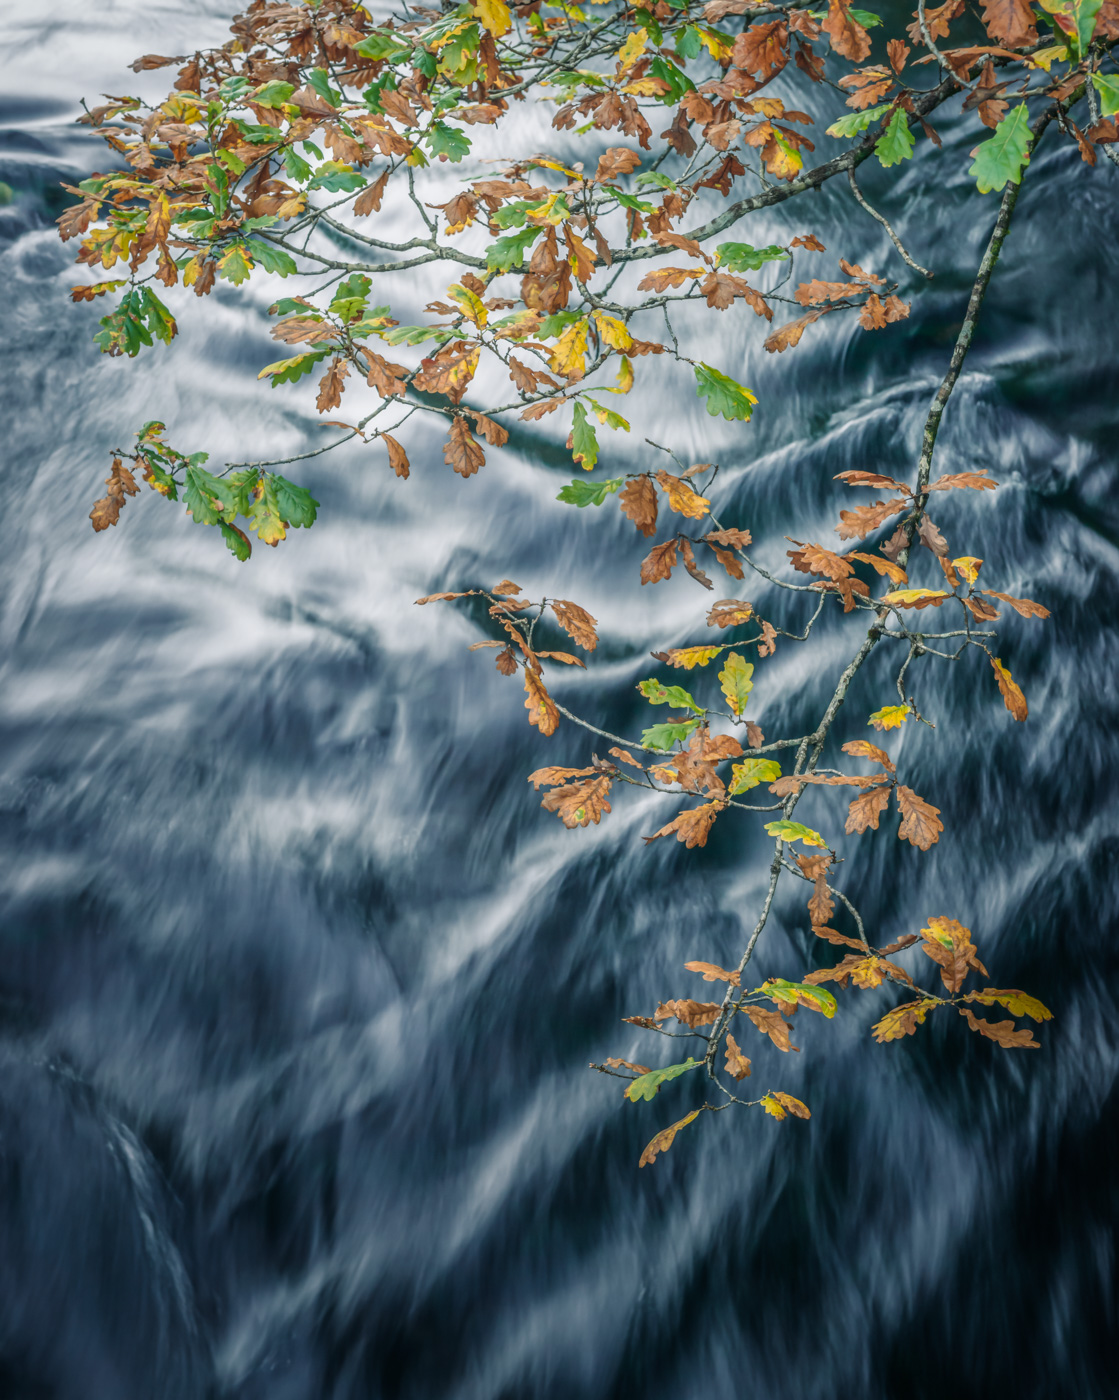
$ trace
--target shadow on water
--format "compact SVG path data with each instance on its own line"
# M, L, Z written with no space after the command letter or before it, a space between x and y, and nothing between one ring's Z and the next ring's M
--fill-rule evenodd
M700 599L686 577L638 594L633 530L616 512L564 511L552 498L570 468L525 431L473 481L448 480L436 439L414 435L407 486L369 448L303 474L324 507L320 525L244 568L153 498L131 503L119 528L94 539L84 518L111 446L155 413L176 441L229 458L318 433L295 394L258 392L268 293L216 294L171 349L133 365L99 361L89 338L94 312L67 304L71 256L52 236L59 180L93 168L101 154L69 118L77 93L114 90L132 54L221 32L221 13L115 6L97 14L60 4L47 22L5 19L11 94L0 108L0 175L17 193L0 217L6 309L0 803L0 1393L15 1400L494 1400L769 1395L795 1400L1113 1396L1117 1126L1115 749L1117 334L1105 235L1114 225L1115 171L1083 172L1055 148L1038 157L938 454L941 471L988 467L1002 484L994 496L938 502L937 524L1005 590L1045 599L1052 624L1005 620L1000 645L1031 699L1030 725L1014 726L977 665L924 663L910 678L937 732L914 727L892 739L911 785L943 809L945 838L925 856L879 832L850 845L848 887L883 943L942 910L970 924L998 984L1035 989L1056 1011L1034 1055L1002 1058L953 1023L878 1049L866 1029L893 999L866 992L829 1025L798 1025L801 1056L755 1053L756 1072L812 1103L811 1125L706 1121L649 1171L635 1170L642 1145L689 1102L685 1080L638 1110L584 1066L607 1055L657 1055L621 1018L683 993L686 958L735 959L760 896L764 847L748 825L721 822L705 850L640 845L665 809L623 799L603 827L570 834L540 811L523 775L545 760L514 687L464 646L482 635L477 614L411 608L421 592L501 576L585 603L603 622L594 678L563 677L559 695L625 736L645 723L634 689L653 647L693 640ZM847 467L910 471L927 399L949 353L984 230L958 223L962 183L932 204L908 173L888 191L864 179L939 271L908 322L878 339L829 323L794 354L763 358L746 312L723 319L717 360L757 388L762 406L747 432L711 420L689 399L638 398L633 415L679 447L724 461L724 516L751 527L764 563L782 563L786 535L826 539L845 497L832 477ZM770 733L816 714L849 632L829 617L808 650L784 645L758 679L756 719ZM759 955L759 974L795 975L818 963L799 898L783 892ZM814 206L846 255L898 273L891 249L838 192ZM897 659L879 655L856 681L840 741L892 695ZM546 759L582 764L589 746L564 724ZM803 609L763 589L752 595L761 613L799 625ZM810 793L803 819L823 819L833 800Z

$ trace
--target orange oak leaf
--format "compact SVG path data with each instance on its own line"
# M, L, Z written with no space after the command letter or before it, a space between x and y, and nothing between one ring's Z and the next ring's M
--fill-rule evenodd
M655 547L641 563L640 580L642 585L669 579L677 561L677 541L673 539Z
M580 606L570 601L552 599L550 606L558 624L575 642L586 650L593 651L597 645L596 619Z
M559 714L540 677L526 666L525 671L526 708L529 712L529 723L539 728L542 735L551 736L559 725Z
M713 823L725 804L717 800L680 812L676 818L649 837L644 838L646 844L665 836L672 834L689 849L705 846Z
M940 819L940 810L926 802L905 785L899 785L896 789L898 804L903 816L898 833L899 839L908 839L912 845L922 850L929 850L938 840L944 828Z
M718 965L703 961L691 961L685 964L687 970L702 973L705 982L724 981L736 986L740 985L740 974L736 971L729 971Z
M545 795L541 804L546 810L554 812L563 822L566 828L585 827L590 823L598 824L603 813L611 811L610 803L606 800L611 786L611 778L605 774L584 782L558 787Z
M1000 659L991 658L991 664L995 672L999 689L1007 709L1016 721L1025 721L1028 716L1028 705L1022 689L1014 680L1010 672L1002 663Z
M397 440L387 433L381 431L380 436L388 451L390 466L399 479L408 479L410 472L410 464L405 450Z
M1051 614L1047 608L1031 600L1018 598L998 591L983 589L982 592L1007 604L1024 617L1048 618Z
M452 421L447 443L443 446L443 455L446 463L452 467L454 471L465 478L476 473L486 460L483 448L471 434L463 417L456 416Z
M733 1036L728 1033L725 1046L726 1070L735 1080L740 1080L751 1075L751 1062L740 1049Z
M639 1168L654 1162L658 1154L667 1151L672 1145L677 1133L692 1122L702 1110L697 1109L692 1111L683 1118L657 1134L644 1149L639 1160Z
M654 1021L658 1022L673 1017L679 1022L693 1029L699 1026L711 1024L718 1018L722 1007L717 1003L703 1003L690 999L680 999L661 1003L654 1014Z
M792 1045L790 1041L790 1027L778 1011L752 1005L742 1006L743 1012L760 1032L768 1036L777 1049L787 1052L791 1050L799 1052L799 1047Z

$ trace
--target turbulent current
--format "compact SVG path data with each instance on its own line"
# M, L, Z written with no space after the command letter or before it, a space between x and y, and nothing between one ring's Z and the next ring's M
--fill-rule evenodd
M770 845L751 818L722 818L705 850L640 842L678 808L625 789L602 826L570 833L541 809L524 775L542 763L584 763L598 742L565 722L550 741L528 727L520 687L495 672L479 613L412 605L420 594L504 578L587 606L603 633L588 674L556 679L560 702L622 736L651 722L634 683L655 671L649 650L703 640L706 595L688 578L636 588L641 541L615 505L578 511L554 501L571 459L528 424L468 482L445 467L435 431L409 423L410 481L395 480L374 445L290 469L321 501L320 523L240 566L215 537L146 490L102 536L86 519L114 448L156 416L175 445L221 462L304 451L325 440L305 386L268 390L255 374L271 358L268 282L179 301L181 336L132 362L101 357L91 339L98 310L67 299L82 274L53 232L66 181L105 167L107 152L74 118L80 96L159 89L125 68L141 52L179 53L223 38L223 6L47 1L3 10L0 175L16 196L0 213L4 468L0 536L0 1392L6 1400L959 1400L996 1395L1103 1400L1116 1394L1117 904L1115 619L1119 614L1116 218L1119 171L1087 168L1054 130L1036 157L938 448L936 471L989 468L1000 489L943 496L934 516L955 552L982 556L990 586L1045 602L1049 623L1003 617L998 650L1030 697L1029 723L1010 720L984 657L914 663L907 681L936 730L912 724L889 742L914 789L943 810L944 838L925 855L883 830L843 841L842 883L882 944L942 912L969 925L996 985L1029 989L1054 1009L1037 1052L1002 1052L954 1018L882 1047L868 1033L897 993L846 991L834 1023L798 1016L798 1056L755 1050L755 1074L809 1102L812 1121L776 1123L755 1111L703 1116L652 1168L636 1168L641 1147L697 1097L687 1077L636 1107L587 1064L613 1054L660 1064L660 1042L619 1019L703 988L681 965L694 957L734 965L758 911ZM832 479L848 467L911 475L927 402L946 364L997 201L968 191L966 134L945 120L940 189L910 167L890 181L864 166L863 184L936 279L914 276L843 186L761 217L740 235L758 244L813 229L839 254L895 277L915 300L911 320L873 335L832 317L784 356L765 356L752 312L706 313L704 356L759 394L750 426L709 418L688 387L641 365L630 440L608 444L620 470L648 460L646 431L689 459L722 462L720 517L754 532L761 563L783 566L786 536L825 540L854 495ZM754 717L772 737L815 722L858 633L835 610L803 647L785 641L755 676ZM822 961L798 891L784 891L756 955L757 976L798 976ZM849 694L834 741L867 735L865 714L895 700L897 658L880 646ZM762 615L801 626L804 606L764 584L749 593ZM834 824L838 798L808 795L797 818Z

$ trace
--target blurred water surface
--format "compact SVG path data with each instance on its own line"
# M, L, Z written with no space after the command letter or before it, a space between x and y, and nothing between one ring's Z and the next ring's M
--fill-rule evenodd
M650 1171L635 1168L641 1146L692 1102L687 1078L636 1108L585 1065L612 1053L660 1063L659 1047L618 1021L668 995L701 995L680 965L690 957L734 962L757 910L765 848L747 822L723 818L706 850L639 842L676 809L622 796L603 827L569 834L540 810L524 775L542 762L584 762L593 745L566 723L548 744L526 725L520 691L465 645L483 635L477 614L411 606L420 593L503 577L589 606L604 633L589 676L559 679L556 693L616 732L637 734L649 649L701 638L705 598L688 578L636 590L637 536L615 510L571 511L553 500L571 464L525 430L467 483L444 467L437 438L408 427L413 479L396 482L373 446L292 471L323 503L319 525L241 566L206 532L146 493L98 538L85 519L111 450L154 415L181 448L231 460L320 441L303 390L263 391L270 287L190 303L178 341L134 364L100 358L90 338L97 310L68 304L72 252L54 238L60 181L104 167L103 147L72 119L80 95L156 89L161 76L126 73L131 58L220 40L229 5L43 3L1 15L0 175L18 196L0 215L5 499L0 526L0 1015L0 1393L12 1400L615 1400L666 1396L849 1400L1116 1394L1116 724L1117 507L1116 171L1085 171L1068 143L1037 156L938 453L939 470L989 467L1001 489L937 505L954 552L981 555L993 586L1046 601L1050 624L1004 619L1000 651L1030 696L1029 725L1010 722L984 662L925 663L910 677L936 732L912 725L890 742L911 784L944 811L945 837L925 856L883 831L845 842L845 885L882 943L945 911L971 926L997 985L1028 987L1054 1008L1037 1053L1003 1054L953 1022L881 1048L867 1034L893 995L847 993L835 1023L797 1026L801 1056L755 1055L755 1078L808 1100L813 1121L778 1125L753 1112L701 1121ZM750 312L726 313L707 357L754 387L762 403L749 429L709 419L687 391L643 390L631 416L682 454L725 463L722 516L753 530L763 562L782 562L786 535L826 539L844 498L831 477L849 466L907 473L993 212L966 194L966 136L946 121L945 187L933 198L914 172L863 179L938 278L921 288L844 190L819 195L809 211L833 252L888 272L918 296L911 321L874 337L827 322L794 353L765 358ZM756 717L768 733L815 719L853 635L837 618L760 669ZM758 975L797 975L820 962L798 896L785 895L758 951ZM894 694L885 654L857 678L835 736L837 746ZM798 623L804 605L753 590L762 615ZM834 822L835 798L811 794L797 815ZM802 228L762 217L753 243ZM639 437L612 451L620 467L642 460Z

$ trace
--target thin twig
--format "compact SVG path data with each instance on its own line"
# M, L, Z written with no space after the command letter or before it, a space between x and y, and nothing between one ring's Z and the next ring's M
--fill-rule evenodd
M867 213L883 226L904 261L912 268L928 279L933 280L934 273L918 264L907 251L889 221L871 206L862 193L856 181L854 167L850 166L847 171L851 189L857 201Z

